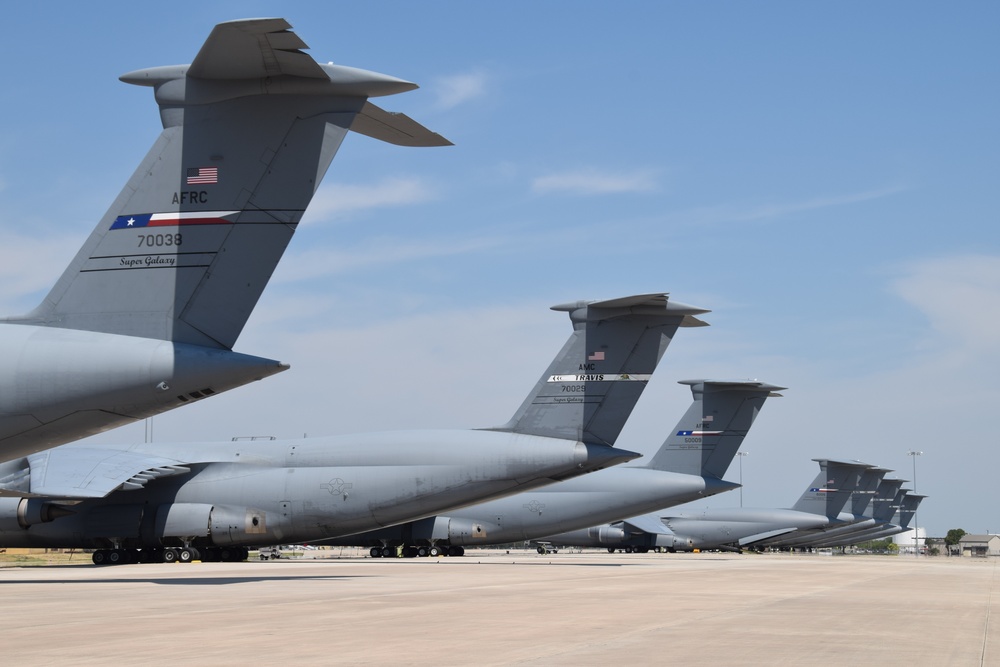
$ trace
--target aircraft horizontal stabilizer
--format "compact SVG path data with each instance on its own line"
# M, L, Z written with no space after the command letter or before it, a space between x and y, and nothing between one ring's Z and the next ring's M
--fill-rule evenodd
M350 129L360 134L396 145L412 147L432 147L454 145L440 134L431 131L419 123L402 113L388 112L367 101L355 117Z
M322 79L327 75L314 59L300 50L309 47L299 36L289 30L292 26L283 18L265 18L224 22L216 25L189 68L189 76L207 79L252 79L285 75Z

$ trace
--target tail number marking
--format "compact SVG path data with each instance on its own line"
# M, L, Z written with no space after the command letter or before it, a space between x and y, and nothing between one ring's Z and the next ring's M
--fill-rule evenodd
M138 247L149 247L180 246L182 243L182 234L177 233L173 234L142 234L138 235Z

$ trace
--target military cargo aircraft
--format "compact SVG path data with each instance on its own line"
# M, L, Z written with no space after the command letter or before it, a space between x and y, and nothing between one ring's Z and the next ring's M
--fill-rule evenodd
M912 530L909 526L919 505L926 496L912 493L907 489L900 489L891 507L894 513L887 523L869 528L815 545L819 547L835 547L858 544L862 542L873 540L879 540Z
M864 512L883 477L889 470L869 465L861 470L856 484L849 494L848 500L852 505L852 511L843 510L834 515L829 516L830 521L826 524L809 528L800 528L781 535L770 536L765 539L757 539L752 542L759 547L798 548L811 546L812 542L823 538L830 530L839 530L865 520ZM839 488L847 489L849 486L845 485Z
M845 525L828 528L821 536L811 541L809 546L820 547L825 546L825 542L839 542L843 539L876 527L886 527L892 519L904 494L901 489L906 480L898 479L883 479L878 486L877 490L868 500L867 504L859 509L860 499L856 494L852 497L853 513L859 518L855 522Z
M648 464L619 467L391 528L336 540L331 543L370 547L372 557L394 555L399 545L404 556L463 555L465 546L484 546L540 538L551 533L583 528L601 519L610 520L719 493L739 486L721 479L766 399L783 388L757 381L687 380L695 400Z
M570 316L573 333L510 421L500 426L478 430L375 433L295 440L117 446L69 444L0 465L0 515L0 546L95 548L94 563L113 563L143 560L242 559L247 547L306 542L352 534L430 516L468 504L580 475L639 456L612 446L679 326L705 326L696 316L709 311L679 303L660 292L594 302L580 301L552 307Z
M0 461L13 459L167 411L287 369L277 361L231 351L348 129L397 145L438 146L450 143L402 114L386 113L367 99L414 90L415 84L390 76L344 66L318 63L302 51L306 46L283 19L253 19L218 24L190 65L155 67L122 75L124 82L153 88L163 127L162 133L56 284L38 307L27 314L0 319Z
M741 541L748 538L762 538L786 534L795 530L828 525L833 517L837 516L855 488L861 472L870 466L850 462L841 462L816 458L821 470L791 509L713 508L695 512L679 512L662 517L660 512L630 518L609 524L592 526L586 529L549 536L542 539L557 546L604 547L611 551L619 550L644 552L654 549L673 552L711 549L738 550Z

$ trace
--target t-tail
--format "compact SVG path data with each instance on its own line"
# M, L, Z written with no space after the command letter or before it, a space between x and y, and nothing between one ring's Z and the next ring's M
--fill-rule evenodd
M694 400L673 431L646 466L653 469L720 479L724 476L749 430L767 398L782 396L776 392L786 388L753 380L738 381L688 380L679 383L690 385Z
M301 50L306 46L283 19L252 19L217 25L191 64L139 70L120 77L126 82L153 88L164 130L131 178L42 303L28 314L0 320L0 460L31 453L150 416L283 371L288 365L268 359L231 351L348 129L402 146L436 146L450 143L403 115L387 113L370 103L367 98L413 90L417 85L386 75L314 61Z
M866 464L822 459L812 459L819 463L821 470L812 483L806 490L792 508L798 511L807 512L836 519L858 485L862 472L872 467Z
M878 524L886 524L892 521L898 507L897 495L901 501L901 497L900 493L902 486L906 481L901 479L884 479L879 486L872 504L872 515Z
M859 519L866 516L873 517L874 511L874 502L883 479L884 475L893 471L884 468L874 467L863 472L861 476L857 487L853 493L850 501L851 505L850 513Z
M553 310L567 312L573 324L573 333L510 421L494 430L577 440L588 443L613 445L678 328L707 325L696 316L710 311L670 300L666 293L640 295L604 301L584 301L554 306Z
M253 19L218 24L191 64L144 69L123 75L121 81L154 88L164 130L66 271L39 307L18 321L47 326L128 335L231 350L349 128L386 141L411 145L445 145L450 143L402 115L385 113L366 99L413 90L417 85L394 77L337 65L321 65L300 50L307 47L284 19Z

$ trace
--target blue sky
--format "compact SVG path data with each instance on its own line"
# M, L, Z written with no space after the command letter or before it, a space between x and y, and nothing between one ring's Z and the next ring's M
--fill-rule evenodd
M151 92L118 82L118 75L142 67L190 62L215 22L255 16L285 16L318 59L382 72L420 83L420 90L376 101L385 109L404 112L455 142L449 149L405 149L353 134L348 137L236 349L292 363L290 372L154 419L156 440L226 439L236 435L301 436L388 429L485 426L506 422L570 331L565 315L547 310L553 303L658 291L711 310L709 328L680 331L618 444L651 454L686 408L691 394L675 381L692 378L755 378L790 388L765 408L744 446L744 502L749 506L788 506L814 475L816 457L857 458L912 476L911 450L918 450L918 490L929 495L917 518L931 533L1000 531L1000 514L986 492L995 486L1000 446L990 426L1000 403L1000 234L998 230L1000 10L994 3L624 3L428 2L306 3L302 2L116 3L19 6L6 11L9 29L0 49L8 63L0 138L0 305L13 315L40 301L161 130ZM143 439L142 424L101 435L115 443ZM714 506L738 504L735 492L711 501Z

